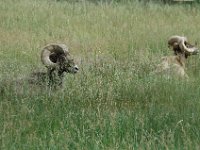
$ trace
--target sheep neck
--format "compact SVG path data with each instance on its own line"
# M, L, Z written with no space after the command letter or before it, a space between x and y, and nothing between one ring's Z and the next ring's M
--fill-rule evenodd
M185 68L185 63L187 58L185 54L184 53L181 53L177 54L177 55L176 59L181 66Z

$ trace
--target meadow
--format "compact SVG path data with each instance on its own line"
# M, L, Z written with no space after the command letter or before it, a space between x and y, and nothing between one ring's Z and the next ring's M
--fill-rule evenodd
M186 35L190 41L200 43L199 27L200 21L200 5L167 5L149 3L145 5L139 2L101 3L95 3L83 1L75 2L44 0L0 0L0 75L1 87L13 79L26 77L34 70L45 68L40 61L41 48L49 43L64 43L69 46L70 51L80 68L79 74L66 74L64 88L53 92L47 89L31 91L28 86L14 87L23 89L23 94L17 95L12 88L7 88L6 94L0 96L0 149L18 149L22 150L33 149L67 149L71 150L78 149L88 150L109 149L181 149L200 149L200 64L199 55L189 57L187 64L187 72L190 77L188 81L173 79L167 79L149 75L162 56L172 55L172 51L167 48L167 39L172 35Z

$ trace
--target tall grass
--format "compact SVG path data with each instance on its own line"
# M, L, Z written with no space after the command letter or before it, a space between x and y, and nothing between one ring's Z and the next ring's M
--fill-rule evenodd
M166 79L148 75L162 56L172 54L166 43L168 37L175 34L187 36L190 40L199 42L200 38L198 33L200 12L198 6L164 5L153 4L143 5L138 2L117 3L102 3L96 4L84 1L76 3L70 3L61 1L37 0L33 1L19 0L1 0L0 5L0 57L1 81L8 83L15 78L26 77L32 70L45 69L40 62L40 50L45 44L53 42L66 43L80 67L80 72L75 75L66 75L64 89L52 92L47 89L40 90L29 88L26 84L21 87L5 85L6 93L0 97L0 149L7 149L200 149L200 131L199 74L199 56L192 56L187 63L187 72L190 77L189 81L182 81L174 79ZM16 94L12 88L22 89L22 93Z

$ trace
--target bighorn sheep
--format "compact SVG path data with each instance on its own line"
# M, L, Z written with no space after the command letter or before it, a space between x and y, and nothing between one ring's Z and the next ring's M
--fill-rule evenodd
M62 44L48 44L42 49L41 56L41 60L47 69L47 71L36 71L31 73L29 77L25 78L19 79L17 81L19 84L24 81L31 85L46 85L45 83L49 84L47 85L56 87L58 86L62 86L63 83L64 73L73 73L73 74L77 73L79 69L77 65L75 64L73 59L71 58L70 54L66 45Z
M75 64L73 59L71 57L67 47L65 44L50 44L46 46L45 46L42 51L41 54L41 59L42 63L46 66L47 70L47 74L49 79L49 83L47 83L51 86L52 85L60 85L62 86L64 74L65 72L70 73L77 73L79 69L77 65Z
M67 48L66 45L62 44L49 44L42 49L41 55L41 59L42 63L46 66L47 70L46 72L44 71L38 72L38 71L31 73L28 77L24 77L13 80L4 80L4 82L1 82L0 87L0 95L5 94L7 90L8 91L13 90L17 94L21 94L26 91L32 93L33 92L40 90L42 88L47 85L51 87L58 88L56 87L62 86L63 82L64 74L65 72L70 73L77 73L79 69L78 68L71 57ZM29 90L27 91L27 87Z
M168 46L170 49L171 47L174 52L174 56L170 56L162 57L162 63L158 65L156 70L155 73L164 73L167 77L175 75L176 77L185 78L185 77L188 78L188 76L185 71L185 66L186 60L190 55L194 55L198 54L198 48L194 46L189 43L186 37L180 36L171 36L168 41Z

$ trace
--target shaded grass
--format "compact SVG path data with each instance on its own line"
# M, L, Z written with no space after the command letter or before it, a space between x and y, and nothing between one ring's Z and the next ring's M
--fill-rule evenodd
M199 65L198 56L190 58L187 71L190 77L190 81L183 81L172 79L165 79L149 75L161 56L172 54L167 48L166 39L173 34L186 35L192 41L199 40L198 34L199 12L198 6L190 7L161 5L151 4L144 6L137 2L125 4L108 4L104 3L97 5L86 2L74 3L47 1L27 1L21 0L17 2L9 0L0 2L0 26L0 40L1 82L17 77L25 77L36 68L42 68L39 57L41 47L50 42L62 42L68 44L71 52L77 61L81 69L78 75L67 75L64 88L53 92L46 88L38 92L37 86L32 89L26 88L30 85L22 85L22 94L17 94L11 89L7 90L7 95L0 98L0 145L1 149L168 149L199 149L199 130L199 104Z

